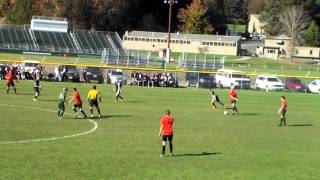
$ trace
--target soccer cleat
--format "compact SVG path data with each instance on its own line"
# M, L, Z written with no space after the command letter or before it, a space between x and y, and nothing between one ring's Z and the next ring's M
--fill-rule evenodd
M161 154L160 157L163 158L164 158L164 155Z
M37 101L37 99L35 98L33 98L33 101Z
M170 156L174 156L173 153L170 153Z
M101 118L101 115L97 116L100 118Z
M94 117L92 113L90 117L93 118Z

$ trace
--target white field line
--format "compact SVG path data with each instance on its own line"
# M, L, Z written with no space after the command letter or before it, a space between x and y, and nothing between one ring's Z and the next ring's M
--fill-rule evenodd
M89 134L93 132L98 129L98 124L94 121L90 119L86 119L93 124L94 124L94 127L90 130L85 132L69 135L57 137L48 138L38 139L24 140L16 141L12 141L0 142L0 145L7 144L13 144L28 143L37 142L50 141L63 139L72 138ZM34 107L29 107L14 105L4 104L0 104L0 106L9 107L21 108L28 109L38 110L42 111L51 112L55 112L57 111L46 109ZM71 116L72 116L72 114L66 113L64 114ZM61 120L56 120L59 121Z

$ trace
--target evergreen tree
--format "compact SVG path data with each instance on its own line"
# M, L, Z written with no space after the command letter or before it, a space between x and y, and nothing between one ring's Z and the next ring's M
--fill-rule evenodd
M10 12L9 12L7 16L7 20L9 23L21 25L22 24L29 24L31 20L32 14L32 2L29 0L16 0L16 3L14 9Z
M319 46L320 42L319 30L319 26L317 26L317 25L314 21L312 22L311 22L309 26L305 32L304 31L305 45L315 47L315 46Z

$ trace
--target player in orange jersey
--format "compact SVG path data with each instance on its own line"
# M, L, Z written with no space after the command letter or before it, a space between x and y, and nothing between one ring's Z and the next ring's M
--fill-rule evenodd
M166 110L166 112L165 116L161 119L160 124L159 136L162 136L162 153L160 156L160 157L164 157L165 153L166 145L166 141L170 142L169 143L170 149L170 156L173 156L173 142L172 144L173 136L173 126L174 120L172 116L170 114L170 110Z
M287 106L287 102L285 96L281 96L281 106L278 112L280 115L280 122L279 126L284 127L282 126L286 126L286 118Z
M235 113L239 114L236 104L238 100L237 93L234 87L232 87L230 92L229 94L229 98L232 105L232 114L236 114Z
M74 102L75 102L74 106L73 107L73 111L76 113L74 117L76 118L79 114L79 112L77 110L78 107L80 111L83 115L82 119L83 118L87 118L87 116L83 110L82 107L82 101L79 93L76 88L73 88L74 90L73 94L70 101L69 102L69 103Z
M14 83L14 78L13 73L10 69L6 74L5 77L7 81L7 94L9 93L10 87L13 87L14 92L16 93L16 89Z

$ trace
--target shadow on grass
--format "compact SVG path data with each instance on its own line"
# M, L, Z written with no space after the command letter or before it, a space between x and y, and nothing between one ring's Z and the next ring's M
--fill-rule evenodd
M54 99L39 99L39 101L52 102L58 102L58 100Z
M31 95L35 95L31 93L22 93L16 92L18 93L14 95L24 95L26 96ZM11 93L11 94L15 94L13 93ZM10 93L9 93L9 94L10 94Z
M201 153L193 153L179 154L175 154L174 157L179 157L194 156L210 156L223 154L220 152L211 152L213 153L207 152L203 152Z
M143 103L145 101L132 100L126 100L122 102L126 103Z
M132 117L132 115L104 115L103 117L102 115L100 119L98 116L91 117L87 119L103 120L111 118L119 118Z
M239 115L248 116L252 116L261 115L258 113L241 113Z
M292 124L294 125L289 125L287 126L294 127L309 127L314 125L312 124Z

